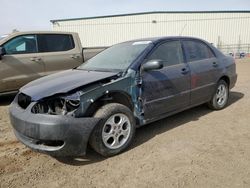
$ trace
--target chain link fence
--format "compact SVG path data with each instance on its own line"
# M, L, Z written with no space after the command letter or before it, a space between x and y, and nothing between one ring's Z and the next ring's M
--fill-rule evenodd
M243 52L247 54L249 54L250 52L250 44L231 44L229 45L218 45L218 49L220 49L223 53L227 54L232 53L243 53Z

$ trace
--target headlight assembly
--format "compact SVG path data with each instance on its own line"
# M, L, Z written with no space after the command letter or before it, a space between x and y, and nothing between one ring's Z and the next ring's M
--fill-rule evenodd
M46 99L38 102L38 103L34 105L32 109L32 113L36 113L36 114L40 113L42 114L61 115L73 115L74 113L80 105L80 94L77 92L71 95L55 97Z

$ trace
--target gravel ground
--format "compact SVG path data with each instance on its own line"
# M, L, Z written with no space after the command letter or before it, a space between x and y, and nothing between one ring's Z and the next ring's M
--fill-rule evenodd
M0 97L0 187L111 187L151 187L250 187L250 60L237 60L238 81L230 96L229 106L221 111L211 111L205 105L194 108L138 129L133 143L129 150L119 155L106 159L100 156L93 151L89 149L86 157L74 159L55 159L49 156L32 151L17 141L12 131L8 116L8 106L13 97Z

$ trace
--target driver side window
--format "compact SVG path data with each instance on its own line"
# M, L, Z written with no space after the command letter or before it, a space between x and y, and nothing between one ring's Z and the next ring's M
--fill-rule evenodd
M164 65L165 66L169 66L178 64L183 63L184 63L182 50L180 41L169 41L160 45L155 49L151 55L150 54L149 60L162 60Z
M37 53L38 51L36 35L21 35L23 36L19 36L12 39L3 45L3 46L5 49L7 55L21 54L32 53Z

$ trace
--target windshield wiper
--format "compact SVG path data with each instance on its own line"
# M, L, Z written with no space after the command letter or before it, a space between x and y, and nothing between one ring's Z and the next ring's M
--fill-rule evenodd
M94 71L99 72L121 72L121 69L86 69L77 67L78 70Z

